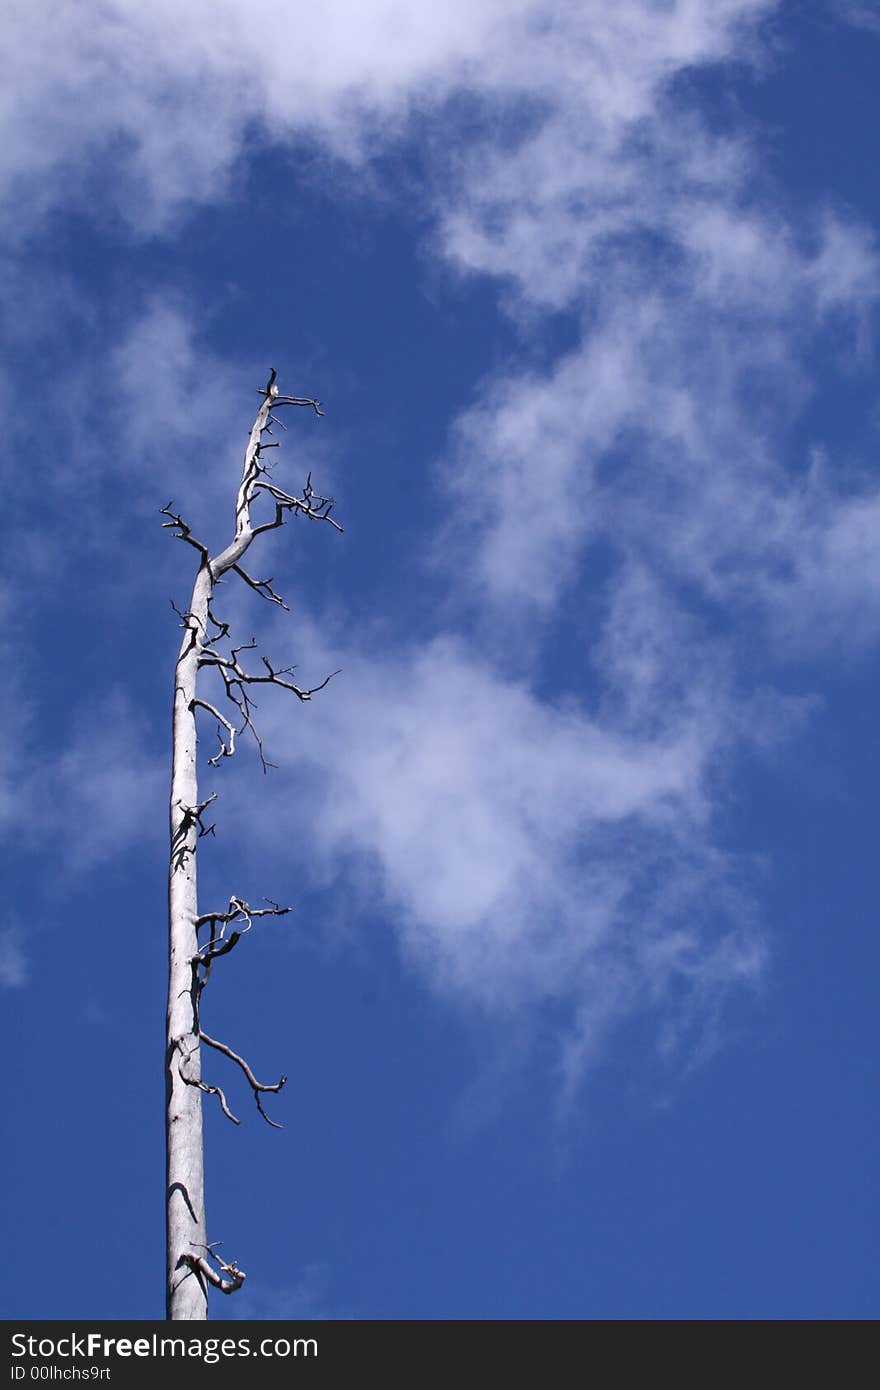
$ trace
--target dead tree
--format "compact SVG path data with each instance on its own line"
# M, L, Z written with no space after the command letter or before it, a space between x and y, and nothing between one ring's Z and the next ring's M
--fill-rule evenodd
M310 690L293 681L293 667L277 668L263 655L260 668L253 670L244 655L256 647L254 640L236 645L213 607L215 587L225 575L234 574L264 600L287 609L269 579L256 579L241 564L254 539L299 514L341 529L332 517L333 499L316 495L309 475L300 496L286 491L273 481L269 464L273 426L284 428L277 413L285 406L304 406L322 414L318 400L281 395L273 368L249 436L235 508L235 533L227 547L214 557L169 504L162 511L165 526L199 553L199 565L187 610L177 610L183 632L174 679L172 780L170 796L169 955L166 1064L167 1216L167 1317L174 1320L206 1319L209 1285L229 1294L240 1288L246 1276L236 1262L226 1263L214 1252L218 1242L208 1243L205 1215L202 1094L215 1096L224 1116L238 1125L221 1087L202 1078L202 1044L231 1061L246 1077L261 1117L278 1129L264 1109L263 1096L283 1089L285 1077L272 1084L261 1083L243 1057L201 1027L201 997L215 962L232 951L260 916L280 916L291 910L271 900L256 908L233 894L226 908L201 913L198 906L196 865L198 841L215 829L204 820L217 792L200 798L197 768L197 711L215 720L220 747L208 763L213 767L236 752L236 738L248 733L255 739L264 772L268 766L262 741L253 721L253 686L277 686L304 703L329 682L330 676ZM218 703L225 701L226 713L200 694L196 685L201 671L211 671L219 680ZM256 524L251 509L264 498L270 509L266 519Z

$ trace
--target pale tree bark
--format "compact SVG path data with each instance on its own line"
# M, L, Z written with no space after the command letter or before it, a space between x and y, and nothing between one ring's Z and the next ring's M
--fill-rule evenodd
M264 772L269 765L252 716L251 685L276 685L306 702L332 678L309 690L292 681L292 668L276 668L262 656L262 671L252 672L242 662L242 653L252 651L256 643L231 644L229 625L217 618L211 606L216 583L232 571L265 600L287 608L268 580L256 580L240 564L256 536L281 526L289 515L302 514L342 530L331 516L333 499L316 495L309 477L300 495L288 493L273 482L267 461L273 424L283 427L275 412L285 406L306 406L321 414L318 400L280 395L273 368L246 447L242 479L236 501L234 538L214 558L169 504L164 525L199 552L200 561L187 611L179 612L183 634L174 679L172 776L170 797L169 960L166 1057L167 1317L174 1320L202 1320L208 1316L208 1286L233 1294L246 1278L238 1264L221 1260L208 1240L205 1214L202 1094L215 1095L224 1115L237 1125L222 1088L202 1079L201 1043L233 1061L248 1082L261 1115L273 1127L280 1128L263 1109L262 1096L282 1089L286 1077L273 1084L260 1083L243 1057L201 1030L201 996L216 959L228 954L259 917L283 915L290 910L268 899L266 907L256 908L233 894L226 909L199 913L197 886L198 840L215 829L203 819L217 793L199 800L196 717L199 709L215 718L220 749L208 762L213 766L236 752L236 735L249 731L256 742ZM200 670L219 676L229 715L198 693ZM250 509L263 495L274 508L274 516L256 525Z

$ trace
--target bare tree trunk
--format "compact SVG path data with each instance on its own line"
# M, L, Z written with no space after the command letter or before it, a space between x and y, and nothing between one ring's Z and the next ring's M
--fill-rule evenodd
M261 740L252 722L248 686L274 683L307 702L315 691L298 687L290 678L291 668L275 669L264 656L262 672L250 673L241 665L240 654L256 644L227 647L229 625L215 618L211 605L216 581L231 570L264 599L287 608L268 580L254 580L239 563L257 535L282 525L288 514L302 514L341 529L330 516L334 499L316 496L309 478L301 496L291 495L273 483L262 452L278 446L263 439L279 421L271 412L284 405L310 406L321 415L317 400L279 395L273 369L249 437L236 504L234 538L214 559L170 506L162 509L175 535L201 552L188 611L180 614L183 636L175 670L170 818L169 905L169 961L166 1052L166 1150L167 1318L175 1320L206 1320L209 1284L228 1294L240 1289L246 1274L235 1264L222 1261L208 1242L204 1198L203 1093L216 1095L225 1116L238 1125L221 1089L202 1080L201 1042L233 1060L246 1076L261 1116L277 1129L263 1108L262 1094L281 1090L287 1078L270 1085L260 1083L242 1057L200 1029L200 999L215 959L230 952L257 917L282 915L290 910L267 899L269 907L255 909L242 899L231 895L228 910L199 914L197 890L197 843L210 830L201 817L216 795L198 801L196 709L202 708L216 719L220 748L211 765L235 753L235 736L248 729L256 740L264 770L268 767ZM201 667L212 668L241 721L240 727L197 693L197 678ZM275 507L274 519L253 526L250 505L263 493ZM209 927L209 937L199 945L199 929Z
M193 625L186 628L176 666L174 691L172 777L170 804L169 923L169 959L166 1067L167 1128L167 1317L172 1320L194 1320L207 1318L207 1291L204 1278L186 1259L207 1250L204 1196L204 1171L199 1013L200 981L192 963L198 956L197 921L198 916L196 847L199 830L195 700L201 633L205 633L211 585L210 566L203 560L195 582L190 607Z

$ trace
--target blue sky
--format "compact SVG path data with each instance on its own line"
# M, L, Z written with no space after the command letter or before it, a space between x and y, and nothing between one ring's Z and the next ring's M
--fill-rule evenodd
M879 14L873 4L758 0L450 1L441 6L331 0L306 16L256 0L39 7L13 1L0 21L11 79L0 98L6 522L3 818L7 858L0 964L7 1043L5 1317L149 1318L163 1315L163 1084L166 828L172 666L195 556L159 526L169 498L212 547L227 541L244 442L270 365L285 391L321 397L327 416L289 415L277 478L334 495L345 536L299 520L268 538L252 566L286 595L288 615L227 583L222 614L310 684L343 670L310 706L261 701L261 729L276 769L263 777L253 748L215 770L205 721L202 787L218 791L217 832L199 858L202 908L267 894L295 911L261 923L212 973L204 1027L246 1055L261 1079L291 1078L266 1127L219 1055L205 1066L244 1121L236 1130L206 1101L208 1234L249 1273L244 1289L211 1312L237 1318L863 1318L876 1316L876 730L880 574L876 380Z

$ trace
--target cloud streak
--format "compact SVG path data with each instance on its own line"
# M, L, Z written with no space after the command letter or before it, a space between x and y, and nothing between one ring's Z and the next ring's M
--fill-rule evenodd
M27 983L29 974L24 950L21 943L21 931L15 927L6 927L0 933L0 985L9 988L20 988Z

